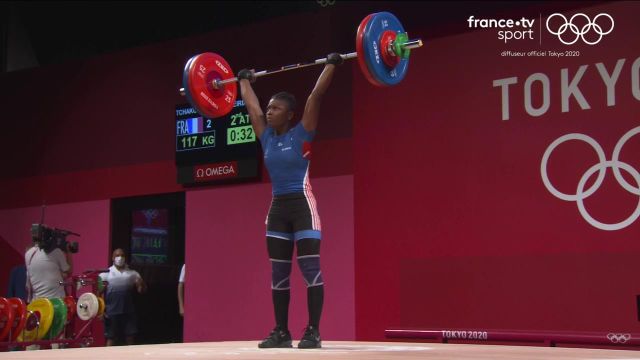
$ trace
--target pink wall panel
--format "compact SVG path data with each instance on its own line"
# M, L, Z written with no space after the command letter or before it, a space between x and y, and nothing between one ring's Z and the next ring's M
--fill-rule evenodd
M186 204L186 252L187 274L186 278L185 341L205 341L251 339L263 339L274 325L270 285L270 264L267 256L264 223L271 199L271 184L256 184L188 192ZM311 180L322 222L323 235L321 253L321 262L325 284L325 304L321 326L322 338L339 340L354 339L355 333L353 259L353 189L351 176L327 177ZM292 297L290 311L290 328L294 337L298 339L307 323L306 298L306 289L296 263L292 277Z
M638 182L631 175L640 169L640 135L633 135L639 126L638 52L628 46L640 29L634 15L640 10L637 3L617 3L581 10L592 17L600 13L609 13L616 19L615 30L598 45L565 47L536 22L536 31L544 37L535 41L499 41L497 29L478 28L464 34L429 41L425 47L412 54L408 77L399 85L388 89L374 89L354 73L354 175L357 338L362 339L383 339L384 329L393 326L480 326L582 330L620 329L630 332L639 330L635 300L638 269L631 260L640 250L640 223L635 212L638 207ZM619 159L633 170L620 170L628 183L626 190L608 167L602 186L584 201L586 211L601 222L611 224L631 220L619 229L607 230L593 225L580 211L576 201L564 201L554 196L543 183L541 168L542 157L553 141L572 132L588 135L601 146L605 159L612 159L614 149L625 134L632 135L622 148ZM575 194L581 177L599 161L595 151L586 143L573 140L557 147L548 164L549 178L561 192ZM549 78L549 109L534 116L527 109L527 78ZM502 56L504 50L572 50L573 56ZM562 76L575 79L581 68L585 70L583 77L574 81L590 107L582 109L570 85L562 85ZM616 86L608 92L598 66L613 74L617 64L622 64ZM531 105L541 109L544 99L540 80L531 84ZM493 81L517 77L517 83L510 86L508 101ZM509 120L503 120L503 104L509 106ZM455 26L467 28L466 16ZM370 268L385 268L373 277ZM590 188L597 177L593 176L586 183ZM563 111L563 93L569 99ZM611 316L592 314L600 311Z
M640 274L639 252L623 253L555 254L543 255L473 256L402 260L400 264L400 315L397 323L405 326L445 328L506 329L588 331L635 331L639 328L636 298L640 293L640 283L629 280L630 276L621 274Z
M72 231L81 235L80 237L68 235L67 240L79 242L79 252L73 256L75 274L80 274L83 270L107 266L109 248L110 226L110 200L105 200L97 201L72 203L47 206L45 210L45 216L44 223L48 226ZM18 252L24 254L25 249L32 245L30 230L31 224L40 222L41 216L41 207L31 207L6 210L0 210L0 236Z

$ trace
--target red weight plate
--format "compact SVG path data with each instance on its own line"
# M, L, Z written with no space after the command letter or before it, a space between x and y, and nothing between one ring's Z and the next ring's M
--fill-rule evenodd
M10 303L6 298L0 297L0 342L4 341L8 335L13 325L14 313Z
M382 86L373 76L370 71L366 62L366 56L364 52L364 48L362 43L364 37L364 33L366 26L374 14L370 14L364 18L358 27L357 31L356 40L356 48L358 61L361 71L367 80L374 85L378 86Z
M395 31L385 30L380 39L380 44L381 56L384 63L391 68L394 68L400 61L400 57L395 55L392 48L390 53L389 50L390 46L396 38L397 34Z
M67 307L67 320L66 322L67 324L75 317L76 313L76 303L73 297L74 296L67 296L63 299Z
M18 298L9 298L8 300L12 307L14 315L14 320L11 332L12 332L10 341L15 341L18 337L22 331L26 324L27 316L27 307L25 303L22 299Z
M213 81L230 79L235 77L229 65L224 58L217 54L213 53L202 53L192 59L188 73L188 85L194 108L200 113L206 117L211 118L216 118L227 114L234 108L237 92L237 82L231 82L224 85L219 89L214 88Z

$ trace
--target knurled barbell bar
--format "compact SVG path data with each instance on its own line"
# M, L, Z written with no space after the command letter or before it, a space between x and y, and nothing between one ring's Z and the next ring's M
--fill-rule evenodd
M423 45L421 39L410 40L401 23L394 15L388 12L380 12L371 14L364 18L357 29L356 40L356 52L339 55L345 60L357 58L362 72L369 82L377 86L383 87L397 85L407 74L410 51ZM225 115L231 111L234 106L237 95L237 83L238 79L233 73L230 66L223 57L215 53L208 52L194 56L187 61L183 73L183 87L179 91L199 113L208 118L215 118ZM315 65L326 64L327 58L321 58L313 61L288 65L275 69L255 72L255 76L259 77Z

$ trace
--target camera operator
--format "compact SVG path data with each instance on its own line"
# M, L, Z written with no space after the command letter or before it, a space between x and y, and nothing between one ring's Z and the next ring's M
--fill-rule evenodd
M27 270L27 282L28 300L29 302L37 298L49 298L56 297L61 298L65 296L65 292L64 287L60 285L60 281L65 277L70 276L72 272L72 243L66 243L66 248L64 252L58 247L45 246L42 242L40 238L33 237L34 245L26 251L25 258L25 262Z

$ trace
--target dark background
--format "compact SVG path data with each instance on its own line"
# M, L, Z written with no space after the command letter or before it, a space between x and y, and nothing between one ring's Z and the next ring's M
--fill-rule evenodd
M252 23L293 14L302 13L351 11L355 8L377 8L390 10L410 7L416 10L401 20L405 28L409 29L428 24L439 32L454 31L442 26L460 17L459 9L464 8L477 17L487 14L497 14L515 9L538 8L545 1L436 1L432 2L319 0L315 1L180 1L88 1L10 1L0 3L0 69L4 72L64 62L73 59L85 58L119 50L202 34L220 29ZM335 42L352 46L355 27L345 30L344 37ZM576 2L560 2L553 2L557 8L577 6ZM286 41L287 34L283 32L281 40L274 37L274 41ZM598 2L580 2L581 6ZM331 30L317 27L318 32ZM291 59L292 63L304 59ZM351 51L347 48L339 51Z

